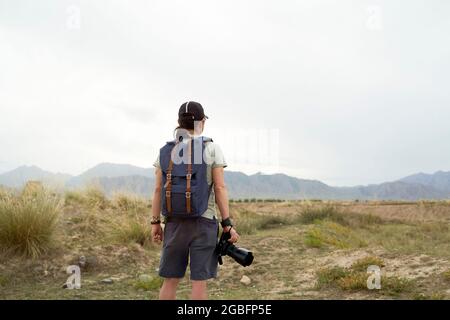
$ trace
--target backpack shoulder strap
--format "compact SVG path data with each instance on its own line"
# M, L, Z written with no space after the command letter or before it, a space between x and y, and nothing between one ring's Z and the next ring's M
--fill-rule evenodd
M176 141L174 140L170 140L172 141L168 141L167 140L166 145L175 145L176 143Z
M203 143L209 142L213 142L213 139L208 137L204 137L206 136L202 137L203 139Z

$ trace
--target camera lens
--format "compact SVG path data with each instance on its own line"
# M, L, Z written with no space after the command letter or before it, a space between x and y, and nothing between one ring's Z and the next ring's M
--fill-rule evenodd
M230 245L227 250L227 255L233 258L236 262L245 267L250 266L253 261L254 258L252 252L248 250L243 248L239 248L233 245Z

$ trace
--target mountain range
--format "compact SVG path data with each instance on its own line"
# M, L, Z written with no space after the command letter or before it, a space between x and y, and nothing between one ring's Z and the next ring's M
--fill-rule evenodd
M420 173L408 176L396 181L363 186L345 187L333 187L317 180L300 179L283 174L258 174L249 175L239 172L225 171L225 178L230 197L235 199L244 198L310 199L351 200L357 199L362 200L399 200L450 199L450 172L439 171L433 174ZM91 184L100 185L107 194L111 195L115 192L129 192L148 197L152 194L154 183L154 168L143 168L127 164L102 163L76 176L60 173L54 173L43 170L35 166L23 166L0 175L0 185L12 188L19 188L24 186L27 181L41 181L45 184L61 188L78 188Z

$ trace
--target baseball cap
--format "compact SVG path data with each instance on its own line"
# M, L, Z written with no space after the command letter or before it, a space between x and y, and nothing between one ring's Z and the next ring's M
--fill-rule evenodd
M200 121L204 119L205 118L209 118L204 114L204 110L201 104L197 102L193 101L189 101L184 103L180 107L178 115L179 119L184 115L190 115L194 118L191 118L196 121Z

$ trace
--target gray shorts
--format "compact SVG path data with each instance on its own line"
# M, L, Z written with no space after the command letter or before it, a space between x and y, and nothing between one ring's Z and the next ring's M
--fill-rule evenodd
M160 262L159 275L165 278L183 278L187 269L188 261L190 268L190 280L205 280L217 277L218 257L214 250L217 243L218 227L218 223L216 219L211 219L200 217L192 219L169 218L166 222L164 230L163 250Z

